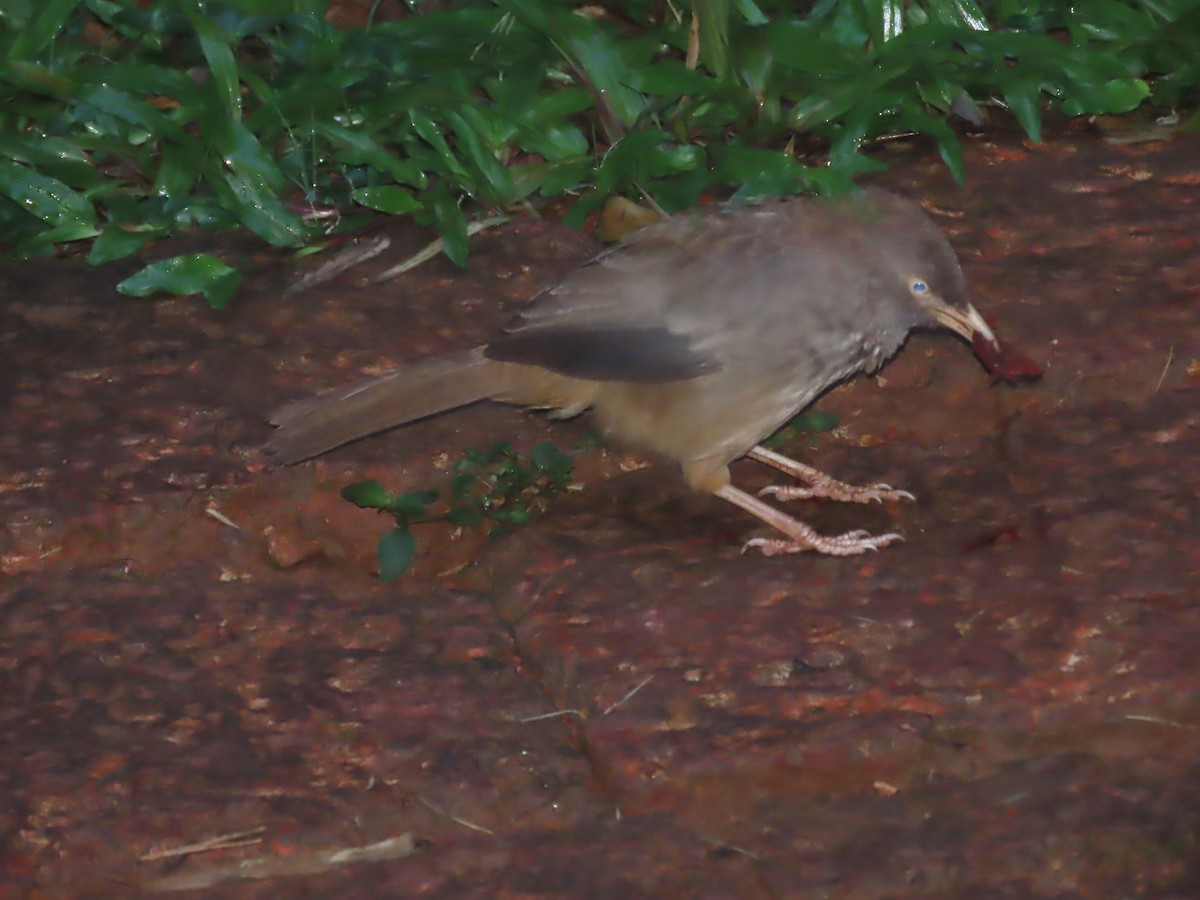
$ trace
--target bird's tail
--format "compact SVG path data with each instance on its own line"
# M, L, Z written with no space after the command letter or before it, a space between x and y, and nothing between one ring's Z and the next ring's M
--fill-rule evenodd
M489 370L498 365L486 359L481 348L407 365L375 378L284 406L271 414L270 421L278 428L266 448L284 464L291 464L318 455L348 442L409 422L495 396L500 386Z

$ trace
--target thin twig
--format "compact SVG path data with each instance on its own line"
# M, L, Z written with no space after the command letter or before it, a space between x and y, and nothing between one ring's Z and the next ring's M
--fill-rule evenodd
M153 851L139 857L139 862L151 862L199 853L214 851L260 843L266 830L262 825L252 828L221 835L177 847Z
M735 853L756 861L760 859L759 855L742 847L714 838L701 834L696 836L702 841L710 846L715 850Z
M612 704L603 711L602 715L607 715L628 701L654 678L653 673L644 679L617 701Z
M417 852L417 845L412 833L406 833L361 847L346 847L310 853L297 852L287 856L263 856L203 867L147 881L142 885L150 891L178 891L206 889L227 881L321 874L342 866L363 862L374 862L407 858Z
M446 818L465 828L491 836L494 836L494 832L486 827L457 816L437 806L423 797L417 795L417 799L424 805L433 812Z
M409 258L372 279L376 283L391 279L408 271L420 265L442 252L446 243L443 238L438 238ZM505 215L499 215L485 218L469 223L467 227L467 237L472 236L477 233L508 221L510 217Z
M1168 356L1157 384L1153 393L1158 393L1165 379L1168 370L1173 360L1174 350L1174 345L1172 345L1169 350Z
M1149 723L1187 730L1196 730L1197 726L1189 724L1147 715L1128 714L1123 717L1127 720Z
M576 709L564 709L517 719L516 721L521 724L529 723L557 717L563 715L575 715L582 719L587 719L586 715L583 711Z
M343 272L373 258L390 246L390 238L382 237L369 242L352 244L336 254L317 269L307 273L285 291L285 296L294 296L322 283L329 281Z
M219 522L225 525L240 531L243 529L214 507L206 507L205 513Z
M669 213L657 202L653 195L646 190L640 182L634 182L634 185L641 194L643 198L650 206L660 219L667 219L671 217Z

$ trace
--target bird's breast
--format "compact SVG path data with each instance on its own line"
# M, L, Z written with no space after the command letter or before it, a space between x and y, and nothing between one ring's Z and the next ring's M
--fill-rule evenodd
M658 385L637 385L615 382L597 384L594 399L596 414L603 427L615 437L681 463L698 460L712 460L722 465L741 456L813 401L828 388L862 370L875 354L860 341L846 341L839 347L828 347L820 354L800 352L794 355L730 360L718 372L691 380Z

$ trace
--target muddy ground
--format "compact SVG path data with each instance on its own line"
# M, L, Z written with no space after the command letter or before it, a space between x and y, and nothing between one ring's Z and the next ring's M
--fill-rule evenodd
M673 470L617 447L578 451L574 490L528 527L495 541L474 530L424 529L414 571L389 586L374 576L374 544L389 522L338 498L343 484L371 476L398 490L442 485L463 451L507 438L520 450L550 438L566 449L588 442L586 419L563 423L489 404L419 423L285 471L262 455L266 412L282 402L420 357L479 342L532 292L593 252L590 237L529 219L478 237L468 273L440 259L382 286L364 280L422 246L430 236L396 223L383 256L319 289L284 298L301 265L278 255L251 256L247 289L225 313L190 299L131 300L113 289L138 263L93 270L77 259L3 264L0 280L0 896L118 897L179 891L209 897L1200 897L1200 137L1115 146L1081 123L1036 146L996 134L968 140L966 187L956 187L927 148L895 146L884 185L922 200L959 251L976 306L1046 371L1037 385L993 385L967 347L949 335L917 335L882 375L837 388L817 405L838 418L835 432L792 436L782 449L853 482L883 481L912 490L917 502L864 507L798 503L796 512L824 532L899 530L906 542L865 558L762 557L739 550L762 526L717 499L689 496ZM197 235L154 252L217 249L231 258L263 252L239 239ZM735 480L761 487L770 475L741 462Z

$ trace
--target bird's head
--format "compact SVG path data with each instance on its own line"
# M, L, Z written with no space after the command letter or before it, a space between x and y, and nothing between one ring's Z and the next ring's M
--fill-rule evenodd
M884 279L893 295L903 299L911 327L941 327L955 332L966 340L995 381L1019 382L1038 379L1042 373L1040 366L1031 359L1001 344L987 321L967 300L965 282L956 255L945 237L918 207L888 195L883 204L892 204L892 210L885 212L885 219L891 216L886 235L881 238Z
M915 266L897 271L903 285L918 308L926 318L925 324L940 326L961 335L975 349L982 344L999 354L999 343L990 326L967 299L965 281L953 252L943 236L939 233L934 240L926 241L917 256Z
M902 304L908 311L912 328L946 328L962 336L977 351L986 364L989 358L1000 354L1000 345L990 326L967 299L966 283L955 252L943 234L915 203L881 192L867 191L881 217L875 221L879 228L878 259L885 290L909 301Z

